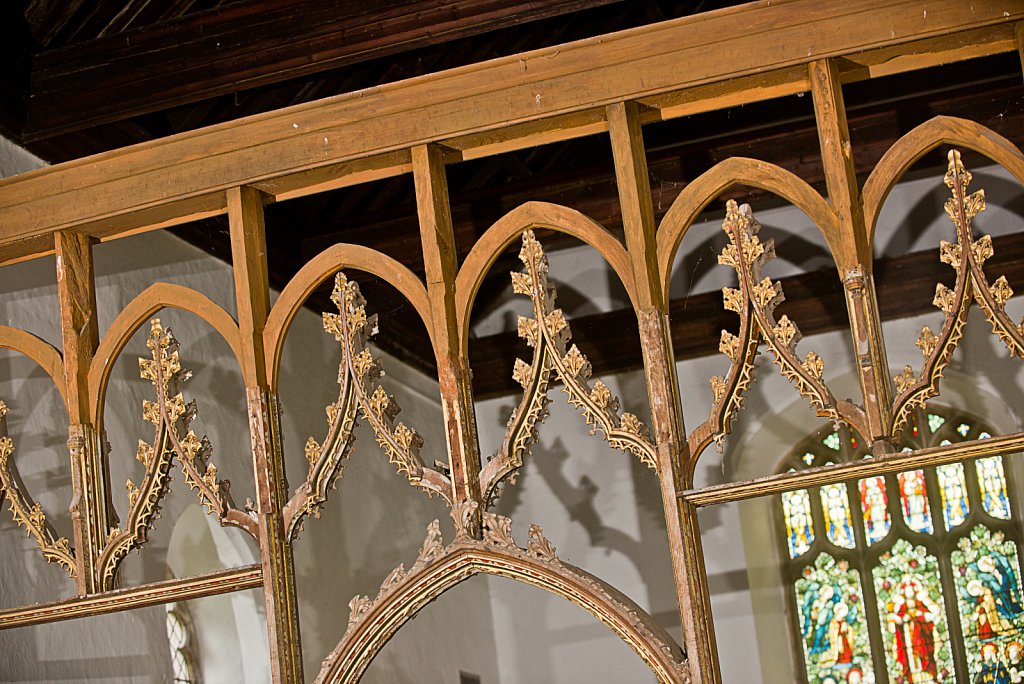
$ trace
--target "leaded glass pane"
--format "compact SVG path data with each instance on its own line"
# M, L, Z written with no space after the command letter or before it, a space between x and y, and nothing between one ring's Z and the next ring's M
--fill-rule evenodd
M826 436L823 440L823 444L831 449L835 451L839 451L841 446L841 441L838 432L833 432Z
M967 493L967 486L965 472L962 462L937 467L937 471L946 529L950 530L963 523L966 519L970 509Z
M820 492L827 537L835 545L842 548L855 548L855 543L847 487L842 483L822 486Z
M838 561L826 554L820 554L812 565L805 568L802 577L796 581L795 587L803 645L804 662L809 684L827 684L850 681L873 680L862 590L858 573L849 567L846 561Z
M933 530L927 496L923 470L913 470L898 474L898 479L900 487L901 502L905 520L909 528L917 532L930 534Z
M811 516L811 504L808 490L798 490L782 494L783 509L786 528L789 552L791 558L798 556L808 551L814 539L813 523Z
M922 546L915 547L905 540L898 540L891 551L882 555L872 574L877 597L885 644L885 656L890 681L896 684L923 684L955 680L938 570L937 560Z
M861 506L866 536L869 542L873 544L884 538L888 533L891 524L891 520L887 505L888 501L883 477L879 476L860 481Z
M1011 515L1006 488L1006 481L1001 456L995 456L979 459L975 462L978 476L980 493L984 510L994 518L1009 519Z
M932 413L927 415L927 419L929 427L932 433L935 433L945 422L945 418L942 416Z
M994 533L982 526L976 526L969 536L960 540L958 548L952 555L960 616L971 681L988 682L1018 682L1024 672L1022 641L1024 637L1024 609L1021 602L1021 578L1016 544L1006 539L1000 531Z

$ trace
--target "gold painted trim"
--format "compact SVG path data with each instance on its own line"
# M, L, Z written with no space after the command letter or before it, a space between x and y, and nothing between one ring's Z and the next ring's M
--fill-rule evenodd
M10 609L0 610L0 630L55 622L107 614L178 601L195 599L262 587L262 572L258 563L186 578L175 579L53 602Z
M693 489L682 492L679 498L694 506L701 507L744 500L777 494L800 488L838 483L850 480L902 472L906 470L925 468L989 456L1008 454L1024 450L1024 431L1009 435L895 454L838 465L826 466L790 473L782 473L757 479Z

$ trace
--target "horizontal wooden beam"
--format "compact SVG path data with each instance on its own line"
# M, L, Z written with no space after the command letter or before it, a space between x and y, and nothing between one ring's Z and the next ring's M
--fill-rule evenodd
M746 481L717 485L682 492L680 498L695 506L701 507L763 497L807 487L831 484L857 479L892 474L914 469L933 467L970 459L1009 454L1024 450L1024 433L1015 433L1010 435L898 453L876 458L773 475Z
M262 587L262 572L259 565L248 565L180 579L174 579L85 596L80 596L51 603L39 604L17 608L0 610L0 630L100 615L146 607L176 601L189 600L249 589Z
M33 61L28 125L22 137L25 143L223 95L504 28L623 0L416 0L412 2L380 1L369 4L352 0L321 0L312 4L305 0L257 0L235 3L130 31L117 33L38 54Z
M934 0L924 13L916 0L895 0L880 6L875 0L767 0L474 65L281 110L63 164L0 182L0 263L39 254L42 236L71 227L104 238L153 225L144 212L160 208L161 225L192 219L196 204L203 205L232 186L261 184L290 176L290 194L299 194L304 173L315 175L310 185L324 186L322 169L345 162L405 150L414 145L492 132L485 140L493 146L504 130L513 136L525 134L517 125L599 108L613 102L645 98L758 74L791 74L793 68L818 59L884 51L892 61L901 49L914 54L913 69L958 55L957 32L979 30L983 53L1014 50L1011 23L1024 19L1024 6L1013 0ZM763 89L749 91L752 99L767 97ZM923 55L915 46L924 41L932 52ZM561 135L573 138L575 128L566 128Z
M880 315L883 320L892 320L937 311L932 302L937 281L952 285L953 270L940 262L935 249L878 260L874 263L875 281ZM635 314L628 309L570 319L574 340L592 363L595 375L616 373L642 368L642 360ZM776 313L788 315L806 337L847 327L848 321L841 284L835 270L828 269L779 279L786 298ZM715 291L672 300L670 306L672 345L677 361L717 354L721 330L735 331L739 317L723 308L721 292ZM512 379L514 356L509 350L521 349L525 356L527 349L514 331L471 340L469 347L475 394L480 399L522 391ZM993 238L994 256L986 262L986 270L995 277L1003 274L1012 285L1024 282L1024 232ZM557 285L559 273L552 273L551 278Z

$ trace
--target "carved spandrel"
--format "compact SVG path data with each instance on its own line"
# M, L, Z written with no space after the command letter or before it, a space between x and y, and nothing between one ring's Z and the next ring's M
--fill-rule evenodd
M948 152L948 167L943 181L952 194L943 207L954 227L956 242L941 241L939 249L939 260L955 270L956 278L953 288L938 282L933 303L944 315L943 323L937 334L927 325L923 327L916 343L924 359L920 374L909 365L893 378L898 393L894 401L892 434L899 434L914 409L925 405L926 401L938 395L940 381L962 337L970 308L976 302L992 327L993 332L1013 355L1024 359L1024 323L1014 323L1005 312L1005 304L1014 292L1003 275L990 284L983 270L984 263L994 255L991 237L987 234L974 239L972 220L986 208L984 189L969 194L968 189L973 177L963 164L958 149Z
M135 458L146 468L142 481L137 486L130 478L125 483L129 507L124 526L111 526L97 565L99 585L103 590L112 589L120 563L129 552L144 545L168 488L173 460L177 457L189 487L196 491L205 509L215 515L222 524L240 527L254 536L258 535L256 519L247 512L236 509L230 495L228 481L218 479L216 466L210 463L211 447L207 438L198 438L189 426L196 416L195 402L186 403L178 385L191 376L181 365L178 350L179 345L170 329L165 329L158 319L153 319L147 343L151 357L139 359L140 377L151 382L155 390L155 401L143 401L143 418L154 426L153 442L139 440Z
M796 348L802 336L795 322L785 315L777 320L774 314L776 307L785 300L781 285L761 273L765 264L775 258L774 240L761 241L758 235L760 228L748 205L740 205L729 199L722 228L730 239L719 257L719 263L735 270L738 277L738 288L723 287L723 305L726 310L736 313L740 319L738 335L722 330L719 349L730 360L730 368L726 376L714 376L710 379L713 395L713 404L709 420L690 435L691 453L698 453L711 438L720 443L731 430L731 423L743 405L744 395L754 379L755 361L761 342L766 345L782 376L789 380L801 395L808 399L817 415L859 426L863 421L863 412L851 403L836 400L824 381L824 361L815 351L808 351L801 359Z
M75 553L66 537L58 536L42 509L41 504L32 500L22 481L13 458L14 448L13 441L6 433L6 417L9 407L0 400L0 430L3 434L0 438L0 507L6 502L16 524L25 528L28 535L33 538L47 563L55 562L65 570L72 580L76 577Z
M338 272L331 298L339 313L323 313L323 328L340 343L342 355L338 373L339 398L327 407L327 433L322 444L310 436L304 448L309 468L305 481L298 487L285 508L285 523L287 538L295 540L310 514L318 518L329 494L343 473L343 462L349 456L354 440L354 433L360 415L371 425L377 442L399 474L404 474L410 483L424 490L431 496L437 494L450 504L451 484L447 474L424 464L420 451L424 441L415 430L396 420L401 409L394 397L388 394L379 381L383 375L383 368L368 347L369 340L378 332L376 315L368 316L358 284Z
M553 379L557 377L570 404L580 411L593 433L599 431L611 447L633 454L650 467L656 469L655 448L648 438L646 429L638 417L631 413L620 413L617 399L601 380L590 383L592 367L584 354L571 341L571 329L561 310L555 307L556 291L548 279L549 263L533 232L528 230L523 233L519 257L526 269L511 274L514 293L530 297L533 308L534 317L519 316L517 323L518 334L533 350L531 362L516 360L513 377L524 389L524 395L509 420L501 446L481 471L481 489L485 503L493 501L502 482L515 476L536 439L538 426L547 417L549 400L547 393Z

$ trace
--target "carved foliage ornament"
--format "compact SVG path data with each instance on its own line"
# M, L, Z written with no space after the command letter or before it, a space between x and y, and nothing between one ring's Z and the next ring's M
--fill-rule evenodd
M944 179L952 194L945 204L945 211L954 225L956 242L941 241L939 250L940 260L955 270L956 278L953 288L937 283L933 304L944 313L944 321L937 334L925 325L916 343L925 359L921 372L917 376L909 364L894 379L898 393L894 401L891 434L899 434L914 408L924 406L925 402L938 394L940 380L961 338L971 305L976 302L990 323L994 332L1008 349L1011 355L1024 359L1024 323L1014 324L1005 311L1005 303L1014 293L1003 275L990 285L983 270L983 265L994 253L991 237L985 234L975 240L972 231L972 220L986 208L984 189L968 195L968 188L973 177L963 164L958 150L948 152L948 169Z
M408 570L401 564L386 577L374 598L358 595L351 600L348 627L342 640L324 661L317 683L358 681L375 656L396 631L426 605L456 584L479 572L509 577L555 593L588 611L608 626L641 656L663 682L682 684L690 681L689 668L679 646L647 613L628 598L600 579L558 558L554 547L538 525L530 525L527 548L518 547L512 535L510 518L487 512L482 513L483 535L479 540L459 533L461 516L452 511L457 533L454 541L445 546L437 519L428 526L426 537L415 562Z
M150 381L156 390L156 400L143 402L143 418L154 426L155 435L151 444L139 439L136 458L145 467L145 474L139 486L130 479L126 481L129 508L124 527L111 526L97 565L100 585L104 590L112 589L119 564L130 551L141 547L146 541L154 519L159 513L160 502L167 491L173 458L177 457L190 489L196 490L205 509L216 515L222 524L240 527L254 536L258 535L256 517L235 507L229 492L229 481L217 479L217 467L209 462L211 447L206 437L199 439L189 427L196 414L195 402L186 403L177 386L192 375L180 365L177 341L169 329L164 329L158 319L153 319L147 343L152 358L139 358L140 377Z
M430 495L438 494L450 503L451 485L446 474L425 465L419 452L424 441L415 430L395 420L401 408L378 382L383 375L382 366L368 348L369 339L377 333L376 315L367 316L363 297L356 282L348 280L343 273L337 273L332 298L339 313L323 313L323 327L340 343L342 354L338 375L339 398L326 409L328 429L322 444L310 437L304 448L309 467L306 479L297 489L285 509L285 524L289 539L296 538L309 515L319 516L330 489L334 488L343 471L342 461L350 454L359 412L373 429L377 441L399 473L404 474L410 483L423 489Z
M484 501L489 503L495 498L502 481L515 475L536 438L538 425L547 417L549 400L547 394L554 373L562 383L562 389L571 404L580 410L592 433L600 431L610 446L635 455L650 467L656 469L655 450L641 421L632 413L618 413L618 400L600 379L590 385L591 365L575 344L571 344L571 330L560 309L555 308L556 290L548 280L549 263L533 232L528 230L523 233L519 257L525 267L524 271L511 273L514 293L530 297L535 317L518 317L518 333L534 351L530 363L517 359L512 377L524 388L524 395L509 420L501 447L482 469L480 480Z
M811 404L818 415L855 424L862 422L860 409L847 402L837 402L823 380L824 362L816 352L809 351L801 359L795 349L802 336L796 324L785 315L776 320L774 310L784 299L781 284L762 274L763 265L775 257L774 240L761 241L758 235L760 225L753 216L749 205L738 206L734 200L729 200L722 228L730 240L719 256L719 264L734 268L738 277L738 288L723 288L724 307L740 317L739 333L735 335L722 330L719 350L731 361L729 372L724 376L711 378L714 401L708 422L692 434L697 435L710 435L720 444L731 428L731 421L742 407L745 392L753 381L756 358L761 341L767 346L781 372ZM694 454L705 444L691 444Z
M13 458L14 447L11 439L6 433L6 416L9 410L4 402L0 402L0 419L4 433L0 440L0 506L6 500L13 518L18 525L26 528L27 532L35 541L47 562L57 562L73 580L76 575L75 553L66 537L59 537L47 519L39 503L33 501L26 492Z

